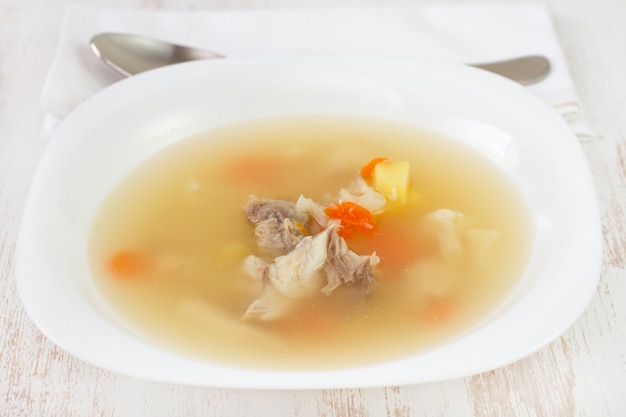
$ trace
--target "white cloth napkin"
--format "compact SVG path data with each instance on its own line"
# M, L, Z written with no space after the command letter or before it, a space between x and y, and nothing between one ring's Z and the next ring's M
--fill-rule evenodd
M216 11L212 10L169 11L99 8L84 6L67 7L58 49L42 92L42 105L46 115L42 135L49 136L59 122L81 102L122 77L107 67L90 51L88 43L95 34L103 32L119 32L141 34L192 46L207 48L229 57L326 56L391 56L424 58L451 62L474 63L538 54L549 57L553 70L547 79L528 88L554 106L568 121L580 138L591 137L580 108L578 97L547 10L543 5L531 3L484 4L480 3L387 7Z

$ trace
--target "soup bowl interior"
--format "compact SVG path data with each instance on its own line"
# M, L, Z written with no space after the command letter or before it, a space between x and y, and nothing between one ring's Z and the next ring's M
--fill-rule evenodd
M315 59L235 60L198 61L152 71L115 84L84 103L61 124L45 152L32 185L18 241L16 270L18 288L26 309L43 333L70 354L103 368L131 376L173 383L244 388L324 388L393 385L435 381L475 374L511 363L541 348L567 329L584 310L597 284L601 254L599 218L589 171L577 140L560 117L549 106L517 84L480 70L459 65L401 59ZM312 371L279 371L246 369L205 362L172 353L140 338L104 301L94 285L88 261L87 243L95 214L110 191L140 163L173 144L207 130L246 120L298 114L340 114L381 118L410 124L446 135L479 151L502 169L519 187L529 205L536 231L531 260L518 286L498 310L473 330L442 346L404 358L358 367Z

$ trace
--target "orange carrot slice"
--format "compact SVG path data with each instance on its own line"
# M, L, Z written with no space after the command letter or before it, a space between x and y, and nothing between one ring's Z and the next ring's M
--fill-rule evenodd
M401 221L397 221L393 216L385 216L378 219L375 230L367 234L355 233L346 237L347 242L351 249L360 254L376 253L380 259L379 269L388 272L380 276L391 280L423 256L429 252L428 243L421 239L414 229Z
M229 163L226 167L224 174L225 180L237 185L248 186L268 185L277 181L287 173L284 166L272 158L264 155L245 155Z
M431 322L432 324L449 322L454 316L456 312L456 304L449 298L443 298L441 299L434 299L429 301L422 312L422 317L427 321Z
M339 236L347 236L356 231L367 231L374 230L375 226L375 220L373 214L368 210L363 207L351 202L345 202L341 203L335 203L331 204L325 208L325 214L330 218L340 220L341 224L339 231Z
M376 165L377 165L388 160L388 158L385 158L381 157L379 158L375 158L370 161L364 166L362 168L360 172L361 177L366 180L370 179L373 175Z
M107 265L109 270L115 277L126 280L135 278L141 275L148 268L148 261L146 256L136 251L130 250L120 250L114 254L108 259L108 263Z
M283 324L283 331L290 333L306 340L312 337L317 337L332 333L337 327L338 322L327 312L323 306L319 305L307 305L300 309Z

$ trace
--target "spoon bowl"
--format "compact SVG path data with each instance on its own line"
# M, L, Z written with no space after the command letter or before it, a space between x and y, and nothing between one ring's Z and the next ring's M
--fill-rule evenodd
M189 47L162 41L152 38L128 34L114 33L105 33L94 36L90 42L90 49L108 65L125 76L129 76L164 66L193 60L223 58L220 54L207 50Z
M109 66L125 76L131 76L138 73L169 65L195 60L206 59L225 58L225 56L209 50L189 47L138 35L115 33L102 33L93 37L90 42L90 49ZM550 65L549 60L542 56L534 55L487 63L472 64L472 66L498 74L524 85L535 83L540 81L547 77L550 72Z

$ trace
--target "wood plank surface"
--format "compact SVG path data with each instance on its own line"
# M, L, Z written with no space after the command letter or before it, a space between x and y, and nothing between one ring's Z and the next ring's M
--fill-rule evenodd
M147 382L100 370L65 353L40 333L25 312L17 293L14 275L15 244L29 185L46 143L38 134L43 122L39 96L59 38L65 0L0 0L0 416L285 416L406 417L411 416L626 417L626 185L626 3L622 0L546 0L594 136L582 144L592 170L602 217L605 249L601 281L585 313L558 339L533 354L506 367L470 377L430 384L364 389L280 391L218 389ZM426 1L343 0L331 1L245 0L135 0L95 1L81 0L71 4L136 7L154 10L201 8L248 8L422 4Z

